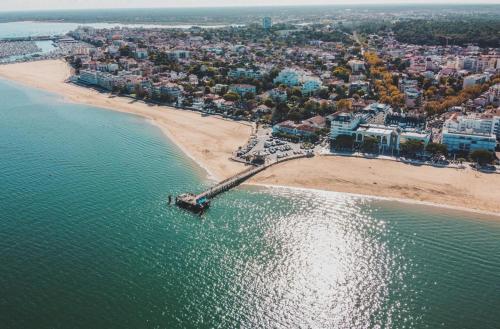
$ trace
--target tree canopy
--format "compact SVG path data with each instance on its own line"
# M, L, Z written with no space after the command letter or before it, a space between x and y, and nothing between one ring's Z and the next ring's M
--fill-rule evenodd
M379 144L377 139L373 137L365 137L361 146L361 150L366 153L374 153L378 152L379 148Z
M481 165L491 164L493 162L494 158L494 157L493 153L483 149L479 149L472 152L471 152L470 156L471 160L475 161Z
M400 144L400 152L404 155L414 158L418 154L424 151L424 145L421 141L413 140L408 140L405 142Z
M443 45L450 44L463 46L469 43L474 43L482 47L500 47L499 37L500 25L500 20L496 19L466 18L450 19L428 20L424 19L408 20L398 22L393 26L393 30L398 41L417 44L434 45Z
M447 146L445 144L437 143L429 143L426 147L426 152L427 152L433 156L440 155L447 156L448 152Z

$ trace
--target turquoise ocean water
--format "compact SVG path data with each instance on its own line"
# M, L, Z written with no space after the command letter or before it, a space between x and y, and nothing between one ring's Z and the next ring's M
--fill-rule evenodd
M499 328L500 317L500 221L481 215L326 192L240 187L215 199L212 208L201 218L167 204L167 197L185 191L196 191L209 184L203 171L163 136L159 130L139 117L62 102L60 97L0 80L0 328L374 328Z

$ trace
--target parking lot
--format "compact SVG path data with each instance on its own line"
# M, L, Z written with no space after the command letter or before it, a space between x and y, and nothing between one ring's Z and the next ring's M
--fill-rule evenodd
M263 157L268 161L274 161L294 155L305 154L313 151L313 146L305 145L301 143L295 143L279 139L272 136L272 129L268 128L260 128L255 135L252 136L247 144L235 153L236 157L243 160L252 157L259 156Z

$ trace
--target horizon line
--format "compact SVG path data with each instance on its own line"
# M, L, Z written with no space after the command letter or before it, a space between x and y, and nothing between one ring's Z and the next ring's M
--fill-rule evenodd
M382 3L374 3L363 0L363 1L351 3L345 2L330 4L321 4L317 3L307 4L282 4L275 5L271 4L257 5L246 4L242 5L216 5L212 6L208 5L202 6L169 6L133 7L104 7L82 8L62 8L40 9L12 10L8 9L6 10L0 9L0 13L19 13L40 12L63 11L76 11L99 10L132 10L155 9L206 9L229 8L255 8L264 7L269 8L306 7L334 7L345 6L349 7L370 6L375 7L408 6L419 6L417 7L434 6L475 6L479 5L500 6L500 1L494 3L486 2L475 2L472 0L464 0L460 2L450 2L445 0L441 0L430 2L419 2L416 0L409 2L398 1L384 4Z

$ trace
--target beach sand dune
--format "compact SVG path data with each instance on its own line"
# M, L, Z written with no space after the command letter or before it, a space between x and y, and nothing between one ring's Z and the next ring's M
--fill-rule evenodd
M500 174L482 174L469 169L461 170L409 165L391 161L343 157L320 156L310 159L303 159L287 162L268 169L251 179L250 183L257 184L299 187L429 202L442 205L486 211L500 215ZM85 88L76 86L65 82L71 73L71 69L64 61L52 60L0 66L0 76L26 85L62 95L66 100L134 114L150 119L157 126L188 155L196 161L216 179L223 179L244 169L244 165L228 160L234 150L245 144L251 133L251 126L213 117L203 117L198 113L150 105L127 98L113 97Z

